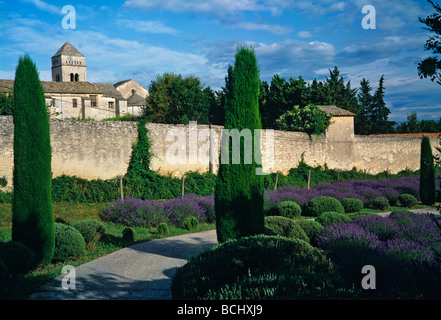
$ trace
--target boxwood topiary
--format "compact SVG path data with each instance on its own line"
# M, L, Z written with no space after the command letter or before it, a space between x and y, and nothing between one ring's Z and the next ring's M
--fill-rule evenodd
M157 230L158 234L162 235L166 235L168 232L168 227L167 223L163 222L158 225Z
M279 215L284 217L291 218L299 217L301 214L301 207L296 203L292 201L281 201L276 207L275 214L273 215Z
M325 227L330 225L334 223L342 223L351 222L351 218L346 214L337 212L324 212L317 217L316 220L318 222Z
M318 245L317 244L316 240L316 236L324 227L318 221L314 220L295 220L294 222L298 224L305 232L305 233L309 239L310 244L314 246Z
M382 210L388 210L389 208L389 202L386 198L382 197L377 197L371 201L370 205L373 209Z
M363 202L359 199L355 198L346 198L341 201L342 206L343 206L346 213L353 213L361 211L364 207L364 206Z
M283 237L258 235L228 241L211 248L193 257L182 267L177 270L173 279L171 288L174 299L194 299L203 298L210 291L216 291L228 284L236 283L238 279L250 274L256 276L272 273L279 275L288 275L300 272L322 273L329 277L335 276L334 266L322 251L299 239L288 239Z
M188 230L193 230L197 228L199 224L199 222L196 217L190 217L186 218L183 224L183 227Z
M327 196L322 196L311 199L304 206L303 210L303 214L306 216L318 217L321 213L326 212L332 212L345 213L344 208L340 202L340 201L333 197Z
M56 261L64 261L70 258L77 258L85 254L86 246L85 240L79 231L72 227L64 224L58 223L54 223L55 239L55 248L53 260Z
M417 198L414 196L410 194L401 194L398 199L399 202L401 206L411 208L415 207L418 202Z
M135 240L135 235L134 230L130 227L126 227L122 232L122 241L126 243L134 242Z
M269 216L265 218L265 230L268 235L277 235L292 239L299 239L304 241L309 242L309 239L305 232L300 225L296 223L291 219L285 217L279 216Z
M37 262L34 254L28 247L23 244L19 242L13 241L7 242L0 242L0 258L7 266L9 270L12 274L24 274L36 267Z
M97 220L89 219L91 220L81 220L73 223L71 226L80 232L84 239L87 245L88 244L98 241L101 235L105 233L106 232L106 228L103 223Z

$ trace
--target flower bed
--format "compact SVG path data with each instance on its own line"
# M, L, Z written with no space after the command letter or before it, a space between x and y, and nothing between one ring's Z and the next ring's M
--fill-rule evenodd
M393 212L389 217L371 216L361 217L351 222L331 225L326 227L317 234L317 246L325 251L326 255L333 261L346 281L355 285L359 284L362 276L360 272L363 266L370 265L375 268L377 277L376 281L378 285L377 290L370 292L366 291L361 293L368 295L396 298L438 298L441 294L441 229L437 227L433 218L428 214L417 214L406 212Z
M192 217L196 218L200 222L204 221L213 222L214 218L214 200L212 196L206 197L201 197L193 194L189 194L182 197L175 198L162 202L154 200L141 200L134 198L127 198L123 200L117 200L104 210L101 218L106 221L110 221L132 227L155 227L164 222L174 226L183 227L185 220Z

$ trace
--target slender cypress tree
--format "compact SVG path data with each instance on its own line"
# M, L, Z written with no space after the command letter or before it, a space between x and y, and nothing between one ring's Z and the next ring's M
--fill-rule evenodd
M433 205L436 200L436 184L434 164L434 159L432 153L429 137L423 136L421 144L420 172L420 182L419 191L421 200L424 205Z
M38 263L47 264L51 262L54 251L54 224L51 193L51 152L49 119L45 102L44 93L36 66L27 53L24 57L20 57L15 76L14 89L14 111L13 115L14 129L14 166L13 173L12 234L12 239L28 246L35 253Z
M256 169L259 165L261 157L260 150L260 137L254 138L254 129L262 129L259 111L259 94L260 84L257 60L253 49L241 46L236 51L234 68L230 66L228 70L228 75L226 82L225 129L237 129L240 133L245 129L250 129L253 142L250 150L245 150L244 145L246 145L244 139L240 138L240 164L233 164L231 158L233 151L230 147L230 138L226 139L226 134L222 138L222 148L227 147L229 163L223 163L222 159L224 150L221 151L219 168L215 190L215 204L217 236L220 243L231 239L236 239L244 236L263 233L264 229L263 198L263 177L256 174ZM251 163L245 160L247 152L253 154Z

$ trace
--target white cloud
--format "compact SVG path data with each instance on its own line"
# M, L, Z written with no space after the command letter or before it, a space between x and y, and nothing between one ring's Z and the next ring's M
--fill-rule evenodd
M261 24L250 22L242 22L232 26L232 28L236 28L243 29L251 31L267 31L274 34L281 35L290 33L293 29L292 28L279 25L275 25Z
M128 0L122 5L126 8L135 10L142 9L152 11L188 12L197 13L206 13L224 16L222 15L240 12L269 12L273 14L279 14L286 5L281 2L265 0L264 1L244 0L214 0L210 1L202 0L189 0L185 1L175 0Z
M297 32L299 33L297 34L299 38L310 38L312 35L312 33L308 31L299 31L301 32Z
M34 4L38 9L52 13L59 14L61 14L61 8L59 8L53 5L47 3L41 0L24 0L27 2Z
M168 34L175 35L179 33L179 31L173 28L166 26L163 22L159 21L146 21L134 20L124 19L120 19L116 21L119 25L141 32L156 34Z

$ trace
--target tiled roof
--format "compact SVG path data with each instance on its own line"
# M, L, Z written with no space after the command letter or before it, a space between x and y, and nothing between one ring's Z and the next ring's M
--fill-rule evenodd
M44 89L45 93L66 93L89 94L103 94L103 91L94 85L88 82L59 82L45 81L41 81ZM0 79L0 92L13 92L14 80L4 80Z
M333 105L328 105L326 106L317 106L317 107L326 112L326 113L335 117L336 116L355 116L355 114L347 110L340 108L337 107Z
M137 94L135 94L133 95L127 99L127 105L130 106L141 106L146 105L146 100L139 95Z
M118 90L116 90L112 83L93 83L93 85L94 85L103 92L104 96L111 97L115 98L121 101L122 100L126 100L121 94Z
M79 52L73 45L68 42L65 42L62 47L55 53L53 57L61 55L76 56L84 57L84 55Z
M43 87L46 93L71 93L94 94L102 94L103 92L98 88L91 83L87 82L62 82L42 81Z

